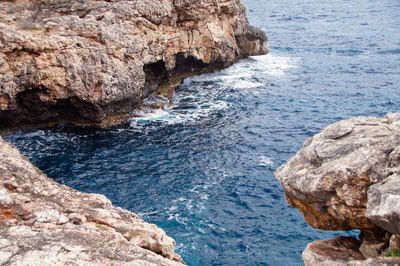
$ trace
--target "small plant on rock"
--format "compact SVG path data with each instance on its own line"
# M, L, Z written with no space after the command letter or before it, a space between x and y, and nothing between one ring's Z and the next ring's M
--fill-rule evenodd
M7 9L7 14L15 14L16 12L16 10L14 9L9 9L8 11Z
M384 255L387 257L400 257L400 249L397 248L393 250L394 251L388 252Z

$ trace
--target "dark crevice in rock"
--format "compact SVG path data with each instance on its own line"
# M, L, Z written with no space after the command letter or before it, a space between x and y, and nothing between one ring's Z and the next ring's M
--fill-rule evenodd
M11 15L1 20L3 24L6 19L12 23L0 29L5 46L0 55L6 62L7 79L0 82L0 130L15 130L22 125L24 128L48 126L70 123L80 126L108 127L122 122L127 119L146 97L155 91L170 100L174 89L186 77L230 66L239 59L252 55L266 54L268 51L266 34L249 25L246 16L244 6L238 1L224 1L221 6L210 0L203 2L195 0L174 0L164 7L160 7L158 1L98 1L78 0L74 1L60 0L49 1L37 0L29 2L17 0L12 7L15 11L25 11L24 16ZM150 51L145 57L141 52L145 50Z
M322 160L318 154L319 153L315 150L317 149L314 149L315 154L315 158L313 158L310 160L310 164L315 167L317 167L321 166L323 160Z
M163 60L160 60L154 63L146 64L145 64L143 68L145 75L145 82L143 90L143 96L146 97L156 90L160 82L160 81L165 80L167 76L167 72L165 64Z
M46 87L38 87L23 91L17 94L16 101L19 108L15 110L6 110L0 111L0 129L23 124L46 122L50 123L57 120L72 121L76 120L77 117L80 117L82 121L100 122L104 117L101 110L95 104L82 100L75 96L64 99L53 99Z
M81 117L90 121L96 121L100 122L104 116L99 108L89 102L80 99L76 97L72 97L64 100L58 100L54 106L50 110L51 113L57 113L62 118L71 119L77 116Z
M171 96L171 92L168 90L172 90L186 77L204 72L207 72L224 67L223 62L218 62L211 65L205 63L201 60L197 59L192 56L187 56L183 53L177 53L175 56L175 67L171 70L167 70L164 61L160 60L154 63L144 65L143 69L145 73L145 83L142 96L147 97L152 93L157 90L161 90L159 93L169 98ZM180 80L177 83L176 80Z
M46 90L34 89L35 90L24 91L18 94L17 98L20 105L22 109L22 113L36 114L36 119L45 120L52 117L58 117L67 119L71 118L72 119L77 116L90 120L97 121L101 120L101 116L98 109L92 104L76 97L75 96L70 98L64 99L58 99L54 102L51 98L46 92Z
M208 66L208 65L201 60L199 60L191 56L186 57L183 53L179 53L175 55L176 61L176 66L174 70L173 69L173 74L181 74L187 72L193 72L198 71Z
M378 257L389 245L389 243L391 235L389 233L382 229L378 229L376 230L371 232L364 230L361 231L359 235L360 243L361 241L360 251L363 255L365 258Z
M40 124L43 126L61 123L73 123L79 125L90 125L97 126L101 124L108 114L116 114L109 117L120 115L126 117L131 112L138 107L140 103L139 99L147 97L159 88L160 84L168 84L165 90L172 90L177 85L186 77L192 75L217 69L224 67L223 62L219 62L215 63L211 66L191 56L187 56L183 53L179 53L175 55L176 65L174 69L168 71L163 60L144 65L143 69L145 73L145 82L141 96L137 95L131 95L132 97L105 104L97 104L89 102L75 96L62 99L58 99L50 94L50 90L45 87L35 87L19 92L16 97L17 110L4 110L0 111L0 129L8 129L22 125L24 125L29 129L29 125ZM167 83L177 77L179 78L179 82L173 81L171 86ZM165 93L170 97L172 92ZM111 118L116 121L120 119Z
M27 111L36 112L41 112L45 111L46 107L42 104L42 98L46 97L47 99L49 96L46 88L42 88L38 87L39 88L34 88L18 93L16 98L19 106L23 109L26 109Z
M351 130L347 132L338 136L332 138L332 140L340 140L349 136L352 132L352 130Z
M306 265L317 265L324 261L329 262L333 261L342 263L346 261L353 260L363 260L365 259L359 250L360 244L361 244L359 240L353 237L340 236L329 240L318 240L312 243L308 244L303 256Z

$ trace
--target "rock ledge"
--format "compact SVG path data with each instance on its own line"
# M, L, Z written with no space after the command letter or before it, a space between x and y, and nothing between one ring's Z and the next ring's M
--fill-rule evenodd
M0 130L13 127L42 124L69 123L80 125L108 126L129 118L130 112L139 106L142 100L156 90L158 86L167 83L171 77L186 76L206 68L210 70L229 66L238 59L253 55L267 54L267 38L264 32L249 25L243 5L237 0L133 0L129 1L115 0L36 0L32 1L18 0L10 1L0 0Z
M361 231L359 239L351 238L341 238L324 241L316 241L308 245L303 255L306 265L319 265L323 260L330 265L343 265L351 261L350 265L362 265L360 259L371 259L364 261L370 265L400 263L400 258L384 258L384 253L400 248L400 147L400 114L389 113L385 118L357 117L335 123L327 127L313 137L306 140L302 149L284 165L276 170L275 175L283 187L287 201L292 207L298 208L305 218L306 222L315 228L326 230L348 230L357 229Z
M132 212L113 206L109 200L102 195L82 193L58 183L44 175L39 169L35 167L10 144L0 138L0 265L57 265L183 265L183 260L174 252L175 242L172 238L168 237L164 231L156 226L145 222Z

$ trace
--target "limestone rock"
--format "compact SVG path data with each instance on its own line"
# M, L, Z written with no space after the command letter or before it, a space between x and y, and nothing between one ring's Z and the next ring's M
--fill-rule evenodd
M367 117L357 117L335 123L325 128L319 133L305 141L304 146L297 154L276 170L275 175L282 185L285 192L286 199L290 205L299 209L308 224L315 228L326 230L344 230L357 229L361 230L359 244L355 245L356 239L342 238L337 238L325 241L316 241L308 245L303 255L306 265L400 265L400 258L383 258L385 249L393 250L399 246L398 236L400 231L400 114L388 113L384 119Z
M366 231L361 231L361 232L359 236L361 243L360 247L359 249L362 255L366 258L372 258L380 256L389 244L391 236L389 233L385 233L382 231L381 233L377 232L373 232L373 233Z
M368 199L366 212L366 216L374 223L385 229L387 231L394 234L400 235L400 174L396 172L384 180L371 186L368 191ZM399 158L400 147L398 147L391 153L395 157ZM398 153L395 155L393 154Z
M353 260L364 260L363 255L359 252L360 242L356 238L350 237L338 237L328 240L318 240L308 244L303 254L303 259L306 266L315 265L346 265L346 262Z
M5 189L0 188L0 205L5 206L14 204L14 201L9 194Z
M237 0L133 0L129 1L85 0L68 1L62 0L36 0L32 1L16 0L14 1L0 1L0 129L28 123L53 122L67 121L77 124L87 124L114 123L126 117L143 99L156 89L159 84L174 76L208 67L212 69L228 66L238 59L252 55L264 54L268 52L266 33L249 25L245 12L245 7Z
M388 115L386 119L358 117L332 124L313 137L307 140L301 150L284 165L276 170L275 175L283 186L288 203L301 211L307 221L312 227L325 230L342 230L357 229L369 231L380 230L377 226L381 226L382 222L377 219L368 219L378 212L375 203L394 204L387 198L393 199L386 194L381 199L377 189L381 181L383 185L389 182L395 182L400 165L400 116ZM367 196L375 195L376 199L371 197L368 201L369 217L366 216L367 202ZM383 189L384 193L389 193L388 189ZM372 184L371 192L367 192ZM380 213L386 209L379 209ZM388 215L393 215L392 211ZM398 218L393 217L394 221Z
M303 259L306 266L367 266L400 265L400 258L384 257L378 257L365 259L358 249L359 249L360 243L356 238L350 237L344 237L340 236L329 240L318 240L308 244L303 254Z
M389 251L392 251L396 249L400 249L400 236L396 235L392 235L390 239L389 247Z
M400 259L398 258L382 257L378 257L376 258L370 258L366 260L358 261L351 261L347 263L346 262L346 266L396 266L400 265Z
M112 206L111 202L102 195L82 193L60 184L45 176L40 170L35 167L10 144L3 141L0 136L0 264L17 265L62 265L70 264L79 265L182 265L183 261L174 251L175 241L166 235L164 231L154 225L146 223L135 214L123 209Z

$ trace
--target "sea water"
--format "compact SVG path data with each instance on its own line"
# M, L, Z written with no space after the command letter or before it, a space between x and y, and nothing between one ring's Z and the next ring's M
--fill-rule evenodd
M177 243L176 250L189 265L303 265L301 254L307 244L317 239L327 239L340 234L357 235L357 232L325 232L313 229L306 224L301 214L287 205L281 185L273 176L274 170L297 152L306 139L331 123L354 116L384 116L387 112L400 112L400 2L391 0L335 0L329 1L307 0L244 0L250 22L266 31L269 37L270 54L243 60L227 69L186 79L176 92L173 103L164 110L137 112L138 117L109 130L87 130L61 126L50 130L40 130L8 136L6 140L11 141L42 170L57 181L82 191L105 194L115 204L139 214L144 220L161 226Z

